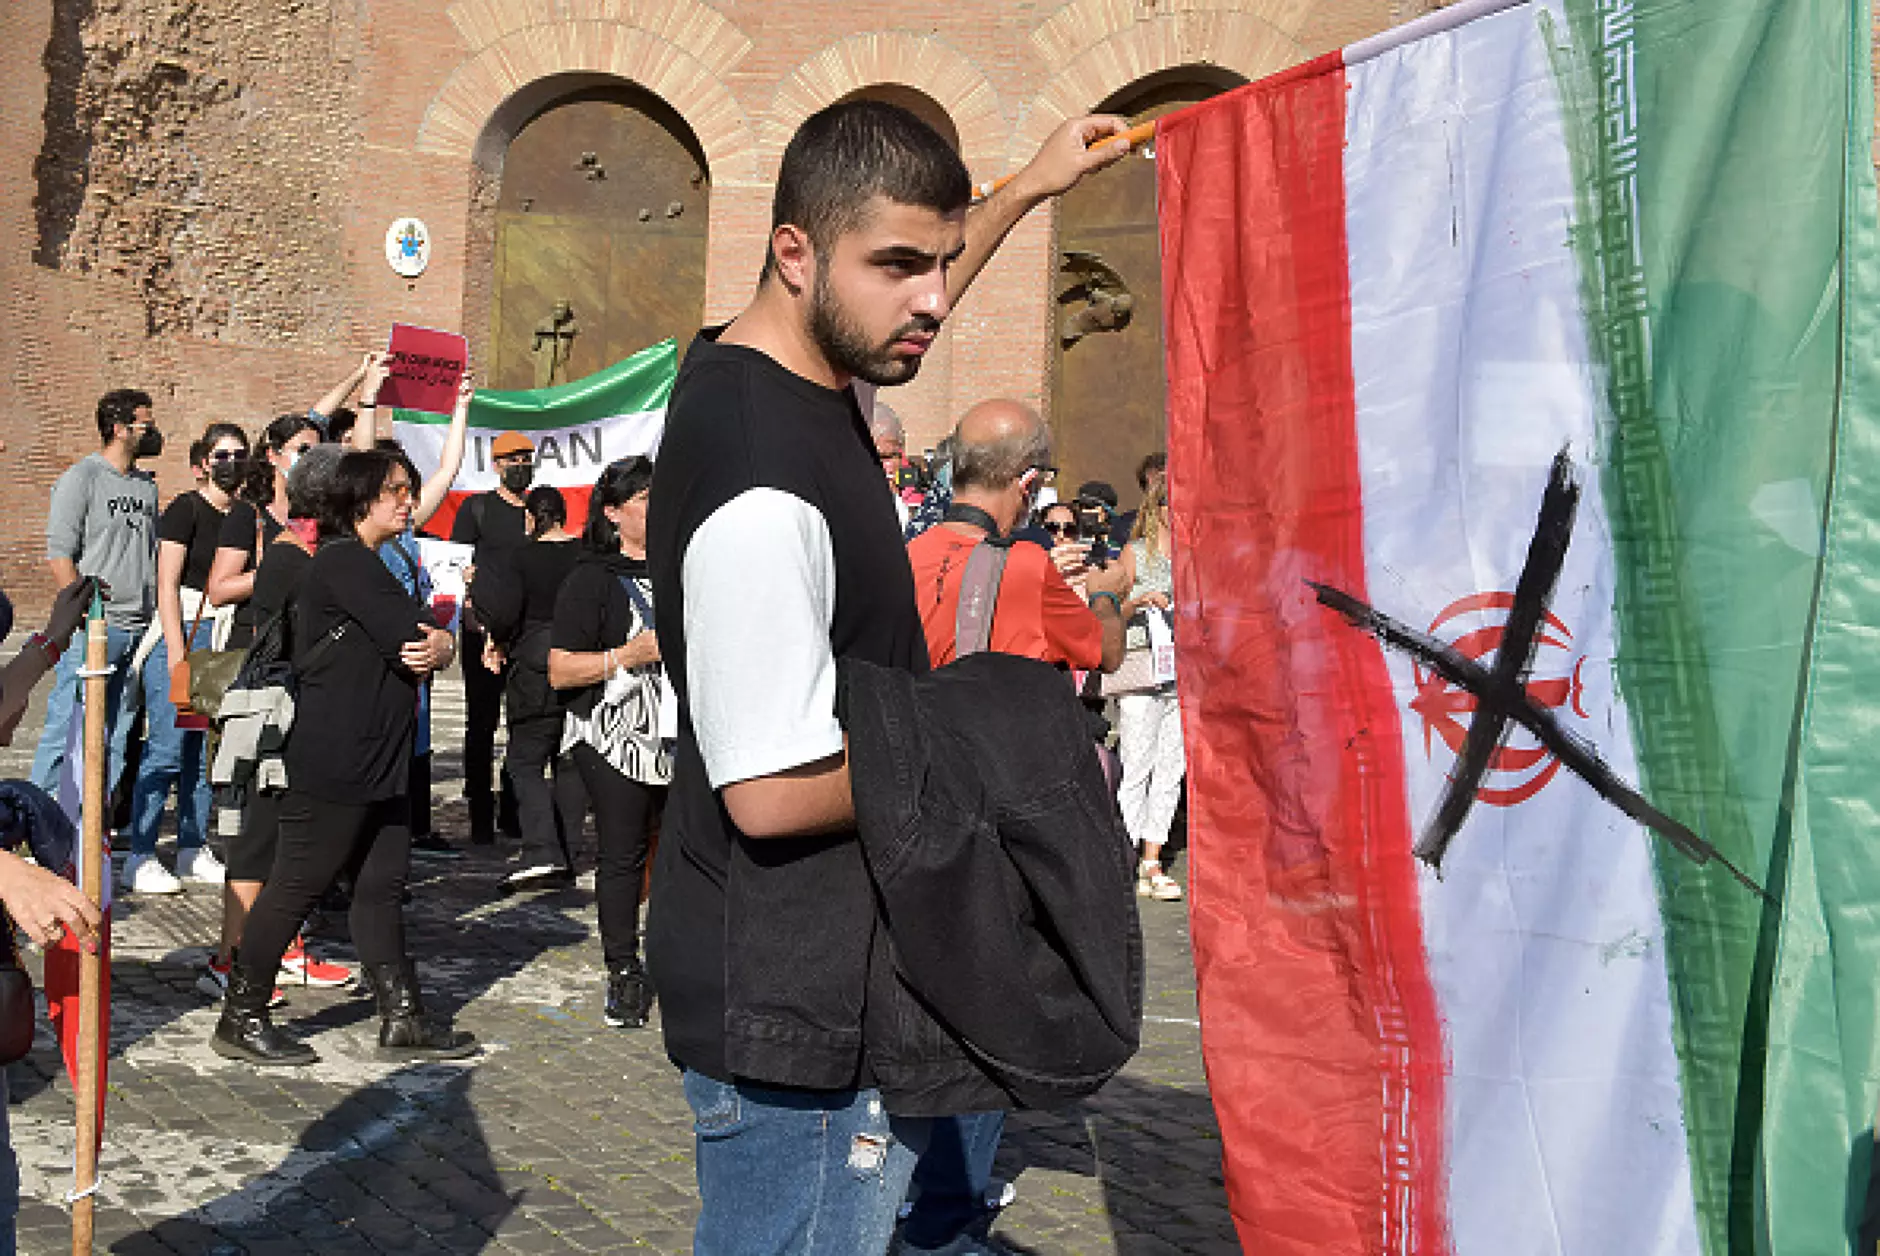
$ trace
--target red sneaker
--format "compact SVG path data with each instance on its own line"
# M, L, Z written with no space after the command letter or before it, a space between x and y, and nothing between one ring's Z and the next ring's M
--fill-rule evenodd
M290 979L311 987L332 988L350 984L354 978L352 971L345 966L321 961L306 951L303 941L298 935L293 944L282 958L280 971Z

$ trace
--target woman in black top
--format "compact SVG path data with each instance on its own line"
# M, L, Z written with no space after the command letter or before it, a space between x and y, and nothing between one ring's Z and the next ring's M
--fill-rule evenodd
M225 518L206 586L213 606L235 605L236 609L228 644L232 648L246 648L259 621L247 603L262 550L280 531L288 518L286 475L303 450L322 441L321 430L306 414L283 414L266 425L255 458L248 463L247 476Z
M322 510L320 542L296 598L293 623L297 713L284 755L289 787L282 800L275 865L247 923L211 1046L222 1055L262 1064L305 1064L317 1058L312 1049L277 1030L266 1011L281 958L310 910L343 870L354 876L350 929L381 1014L380 1056L392 1060L460 1058L476 1051L475 1038L425 1020L414 967L406 952L401 899L409 862L407 782L420 678L448 665L455 650L451 634L436 627L428 608L406 592L376 553L378 546L405 531L418 488L397 456L374 450L343 455Z
M343 452L335 446L315 447L301 455L287 481L287 523L265 546L250 580L252 591L246 603L257 629L290 610L311 562L317 539L317 519ZM228 987L234 949L240 945L246 920L273 868L278 835L280 793L251 786L242 799L240 829L228 846L221 943L197 984L212 997L222 997ZM301 953L301 969L306 968L305 952L297 941L289 953L289 968L296 949Z
M182 667L191 648L207 648L215 635L215 616L205 616L204 589L223 518L230 505L228 469L239 469L249 450L245 433L231 423L211 424L193 448L202 454L195 466L205 475L200 487L176 496L158 522L157 621L146 638L140 683L146 719L145 740L132 792L130 856L123 869L123 885L137 893L175 893L183 888L179 877L212 884L223 881L223 867L206 846L213 808L206 759L206 736L201 727L179 728L175 698L187 702L187 693L173 694L172 672ZM177 792L177 843L176 876L162 866L155 853L164 804L173 786Z
M577 769L563 757L563 706L548 680L549 638L558 592L581 556L574 536L566 531L567 505L559 489L537 485L525 498L530 540L492 558L477 578L475 599L479 617L490 637L484 663L505 676L505 704L509 736L506 763L516 796L522 847L519 869L504 877L497 889L504 894L573 883L570 838L578 833L587 802ZM552 794L545 774L552 762L555 777Z
M650 581L645 563L646 511L653 464L642 456L610 463L592 491L583 560L563 584L556 603L548 661L548 677L568 705L564 741L592 801L599 841L596 889L604 956L610 974L603 1019L614 1027L645 1025L654 998L639 955L639 907L652 827L664 800L672 766L659 723L663 684Z

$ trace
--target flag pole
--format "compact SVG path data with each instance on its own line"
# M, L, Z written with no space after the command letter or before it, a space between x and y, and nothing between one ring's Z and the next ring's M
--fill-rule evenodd
M1131 150L1155 138L1156 121L1152 120L1130 128L1122 132L1096 140L1096 144L1109 143L1119 139L1126 140ZM1013 176L1007 175L996 179L976 184L973 189L973 202L983 201L1010 182Z
M101 947L79 951L80 1001L77 1040L78 1071L75 1079L76 1145L72 1241L73 1256L90 1256L93 1248L98 1147L97 1119L101 1045L99 1039L103 967ZM107 760L106 731L108 668L107 632L101 597L95 590L87 618L84 678L84 746L83 751L81 884L95 907L103 909L104 846Z

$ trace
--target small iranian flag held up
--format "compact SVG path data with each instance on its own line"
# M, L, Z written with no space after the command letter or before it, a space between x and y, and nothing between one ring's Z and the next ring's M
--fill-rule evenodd
M678 369L677 343L667 339L587 377L564 385L520 391L477 391L471 403L468 441L464 461L446 501L424 530L439 537L448 537L458 507L469 495L494 489L499 481L488 450L493 439L503 431L518 430L536 445L535 483L558 487L568 501L570 530L578 531L585 521L589 492L605 465L623 457L655 454L663 428L665 409ZM450 416L401 409L395 412L395 433L423 476L438 468Z
M1880 1090L1880 706L1880 444L1870 10L1864 0L1467 0L1422 21L1166 118L1157 132L1180 676L1190 772L1191 906L1203 1039L1236 1222L1248 1252L1610 1256L1845 1253L1862 1206Z

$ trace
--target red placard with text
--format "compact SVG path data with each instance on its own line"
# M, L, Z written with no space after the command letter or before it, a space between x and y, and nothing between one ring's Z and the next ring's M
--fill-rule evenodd
M467 360L467 340L460 334L403 324L393 324L388 347L388 376L379 393L378 404L382 407L448 415L454 410L458 388Z

